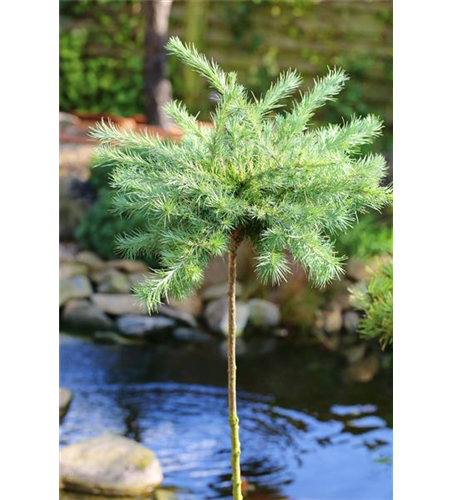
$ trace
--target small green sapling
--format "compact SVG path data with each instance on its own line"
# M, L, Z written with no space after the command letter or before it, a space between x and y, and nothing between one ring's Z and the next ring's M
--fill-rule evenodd
M382 155L360 156L360 146L369 143L381 133L382 123L376 116L357 117L346 123L316 128L307 127L315 109L334 99L348 78L342 70L332 69L284 113L275 114L275 110L300 86L302 79L294 70L283 73L262 98L254 97L237 81L237 74L224 72L219 66L176 38L171 38L167 46L168 50L205 77L218 95L218 103L212 115L212 126L200 125L182 103L173 101L164 110L184 132L183 139L177 143L133 131L121 130L111 124L99 123L90 134L101 143L96 154L96 164L113 166L112 185L116 192L116 206L119 214L142 214L147 222L146 228L119 238L119 246L127 257L158 256L160 265L151 278L135 288L135 294L146 302L150 311L156 310L163 299L171 296L181 300L202 283L204 270L210 258L228 254L229 309L228 362L229 418L231 431L233 499L241 499L239 420L237 415L235 343L236 339L235 314L236 253L241 241L248 240L256 251L256 273L263 282L276 284L285 279L289 271L288 254L303 268L315 285L321 286L341 275L343 259L336 254L331 236L352 226L358 215L369 208L378 209L390 203L391 190L379 185L386 172L386 163Z

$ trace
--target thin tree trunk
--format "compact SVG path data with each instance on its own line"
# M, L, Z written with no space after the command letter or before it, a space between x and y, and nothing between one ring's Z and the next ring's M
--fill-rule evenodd
M234 232L231 236L228 258L228 282L229 286L228 295L229 316L228 339L228 387L229 409L229 415L232 451L231 456L233 491L233 500L242 500L241 483L240 458L241 450L239 436L239 419L237 413L236 386L236 261L237 249L240 243L240 236L238 232Z
M144 63L144 104L146 116L149 123L153 125L157 125L165 127L169 125L169 120L162 110L162 106L171 99L171 85L167 77L166 70L166 59L165 46L167 39L169 16L172 4L172 0L146 0L141 3L145 20Z

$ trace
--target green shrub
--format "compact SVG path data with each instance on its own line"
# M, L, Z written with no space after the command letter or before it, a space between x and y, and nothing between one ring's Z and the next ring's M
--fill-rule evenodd
M372 271L371 278L366 288L356 287L351 290L352 294L352 301L356 307L364 312L364 316L359 325L358 330L363 337L368 338L379 338L381 344L383 349L393 343L393 263L392 260L388 263L382 263L376 270Z
M60 3L61 28L60 33L60 108L65 111L78 111L107 112L127 116L143 112L143 46L144 36L142 16L138 15L140 2L127 0L123 2L101 1L94 2L84 0Z
M348 232L340 234L337 241L337 246L340 252L350 257L355 257L362 260L379 255L392 253L393 249L393 237L392 220L389 215L384 215L371 213L362 217L358 223L351 229Z
M102 169L93 169L90 182L97 191L97 198L95 202L86 213L76 231L75 234L76 239L86 248L95 252L105 259L111 259L119 257L116 241L118 237L125 232L129 233L144 226L144 221L142 215L135 215L127 217L120 217L114 212L113 193L109 186L109 179L110 171L107 167ZM144 259L151 265L155 265L154 259Z

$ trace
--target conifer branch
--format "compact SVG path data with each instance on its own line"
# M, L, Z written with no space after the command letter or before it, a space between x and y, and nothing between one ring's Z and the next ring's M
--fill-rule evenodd
M341 126L334 125L308 130L307 126L315 110L335 98L349 78L341 69L330 70L287 112L271 117L270 112L279 107L301 83L301 77L294 71L284 72L261 99L249 99L246 89L238 83L236 73L225 73L219 66L176 38L170 38L168 50L205 77L221 96L212 117L212 129L200 127L196 117L189 114L183 103L171 102L165 110L184 132L184 139L177 144L144 133L121 129L112 123L100 122L89 134L102 143L96 154L97 165L113 168L111 179L116 192L116 210L123 215L139 212L147 222L147 228L118 238L119 249L128 257L153 254L157 256L161 266L148 281L139 285L135 291L153 311L166 296L184 297L200 283L209 258L227 253L229 236L237 230L256 247L256 273L263 282L280 283L289 274L288 253L303 267L314 284L321 286L341 275L343 259L336 254L333 243L328 236L346 230L354 224L359 214L371 209L379 210L392 202L392 188L379 186L388 168L382 155L360 156L360 147L381 134L382 122L375 116L355 117Z

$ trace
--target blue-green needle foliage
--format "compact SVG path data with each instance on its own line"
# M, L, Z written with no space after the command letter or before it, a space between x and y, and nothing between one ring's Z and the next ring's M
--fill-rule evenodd
M294 71L284 72L262 98L251 95L238 81L235 73L226 73L219 66L176 38L171 38L167 46L169 51L206 78L218 95L218 104L212 115L212 126L203 125L190 115L183 104L175 101L166 106L166 112L184 132L183 140L177 143L133 131L122 131L111 124L99 123L90 134L101 143L96 155L97 166L113 166L112 185L116 190L116 207L120 214L143 214L147 222L147 228L119 238L119 246L128 258L157 254L161 266L150 279L136 287L135 292L154 311L167 295L180 300L202 283L204 270L210 258L227 253L232 234L250 240L256 251L256 272L263 282L280 283L289 273L288 254L303 268L314 283L321 286L342 274L342 260L335 251L330 236L346 230L356 222L358 214L370 208L377 210L391 202L390 188L379 186L386 171L386 163L382 155L359 156L360 146L369 143L381 133L382 123L376 116L355 117L348 123L312 129L308 125L316 109L335 99L348 78L341 69L332 69L295 103L291 109L279 114L274 113L300 85L303 79Z

